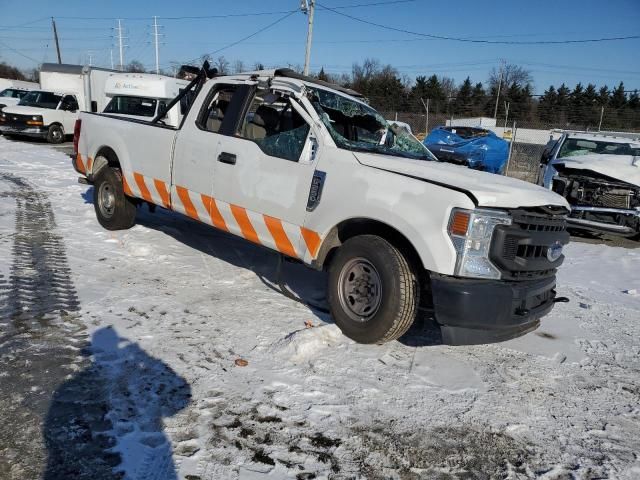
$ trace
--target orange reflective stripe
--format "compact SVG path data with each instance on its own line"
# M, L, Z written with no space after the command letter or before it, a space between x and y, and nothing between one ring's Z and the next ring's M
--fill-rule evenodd
M262 244L261 243L255 230L253 227L245 209L241 207L231 204L230 207L233 215L241 230L242 234L246 239L258 244Z
M82 156L78 153L76 159L76 165L79 171L83 173L86 173L86 170L82 160Z
M152 202L151 194L150 193L145 183L144 178L140 173L134 172L134 178L137 185L141 193L142 198L148 202Z
M86 170L87 172L90 171L92 166L93 160L91 157L88 157L87 162Z
M154 179L154 184L157 191L161 198L161 200L165 208L169 209L171 208L170 199L168 191L164 182L160 180Z
M132 192L124 174L123 172L122 177L123 181L123 185L124 193L128 196L134 196L133 192Z
M215 199L206 195L201 194L202 201L209 215L213 225L218 228L223 230L228 231L228 227L217 206Z
M184 187L176 186L176 190L181 201L185 209L185 213L189 216L199 221L199 216L189 196L188 190Z
M296 253L283 227L282 223L279 219L265 215L263 216L265 223L275 242L277 249L282 253L293 257L297 257Z
M319 247L321 243L321 239L318 233L300 226L302 235L304 239L306 245L313 258L315 258L318 252Z

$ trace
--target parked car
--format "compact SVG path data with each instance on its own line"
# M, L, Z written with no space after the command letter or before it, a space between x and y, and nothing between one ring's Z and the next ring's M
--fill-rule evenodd
M450 127L438 127L432 130L424 141L425 146L441 161L464 165L473 169L486 171L492 173L504 174L509 152L509 143L499 137L492 131L476 127Z
M563 132L558 140L550 140L542 156L540 181L544 186L565 197L571 206L571 213L568 219L571 228L599 233L608 233L640 238L640 134L576 132L569 131Z
M401 337L415 320L421 300L432 305L446 343L459 344L494 342L518 336L535 329L557 300L555 273L563 261L562 249L569 237L564 228L568 203L554 192L522 181L471 170L462 175L460 166L438 162L419 141L386 121L354 91L306 77L287 69L208 78L206 65L189 87L168 105L169 109L192 90L198 92L180 128L158 124L158 116L150 122L82 112L75 128L73 165L84 181L94 185L94 206L99 223L110 231L134 226L137 206L146 203L173 210L328 273L328 303L335 322L347 336L361 343L382 343Z
M66 135L71 135L80 110L100 111L106 106L107 100L104 90L107 77L115 71L94 67L60 64L43 64L40 71L41 89L31 91L20 100L17 105L5 107L0 116L0 131L6 135L35 137L45 139L51 143L59 143L64 141Z

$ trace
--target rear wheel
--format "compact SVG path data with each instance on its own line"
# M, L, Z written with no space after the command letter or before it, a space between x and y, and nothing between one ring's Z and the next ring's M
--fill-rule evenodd
M406 259L395 247L380 237L369 235L363 235L347 240L336 254L329 269L328 298L332 315L336 323L345 335L360 343L384 343L398 338L406 332L414 321L417 312L419 300L419 291L417 278Z
M109 167L103 167L99 172L94 183L94 207L98 221L106 230L118 230L131 228L135 224L136 206L133 200L124 194L123 181L121 172L117 169Z
M58 144L63 142L65 137L63 128L59 125L51 125L48 130L47 137L47 142L54 144Z

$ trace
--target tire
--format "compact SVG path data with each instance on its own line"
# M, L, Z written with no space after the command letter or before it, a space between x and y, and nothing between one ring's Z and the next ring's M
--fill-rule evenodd
M380 237L372 235L364 235L351 238L341 246L330 264L328 280L328 298L331 314L343 334L359 343L370 344L380 344L400 338L411 326L416 316L419 303L419 283L415 274L406 259L395 247Z
M54 124L49 127L46 139L47 139L47 142L54 144L59 144L63 142L65 138L64 130L60 125Z
M103 167L99 172L94 182L94 191L93 195L94 207L98 221L106 230L119 230L131 228L135 224L136 210L136 205L133 200L124 194L123 181L120 170L109 167Z

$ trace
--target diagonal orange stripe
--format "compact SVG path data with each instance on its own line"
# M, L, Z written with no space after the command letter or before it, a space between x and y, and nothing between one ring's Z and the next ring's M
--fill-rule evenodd
M245 209L241 207L231 204L230 207L233 215L241 230L242 234L244 238L258 244L261 244L258 235L253 227Z
M192 218L199 220L199 216L189 196L188 190L184 187L176 186L176 190L181 201L185 209L185 213Z
M84 164L82 160L82 156L78 153L76 159L76 166L77 166L79 171L83 173L86 173L86 170Z
M206 195L201 194L202 201L209 215L214 226L225 231L228 231L228 227L217 206L215 199Z
M87 160L87 164L86 168L87 172L90 171L93 163L93 159L90 157L89 156Z
M144 177L140 173L134 172L134 179L141 193L143 199L149 202L153 201L150 193L145 183Z
M297 257L296 253L283 227L282 223L279 219L265 215L263 216L265 223L275 242L278 250L282 253L292 257Z
M321 239L317 232L301 227L300 227L303 238L308 249L312 257L315 258L318 252L319 247L321 243Z
M131 190L129 185L126 179L126 177L123 172L122 176L123 182L123 187L125 195L133 197L135 196Z
M154 184L157 191L165 208L170 209L171 207L170 199L168 191L165 183L160 180L154 179Z

